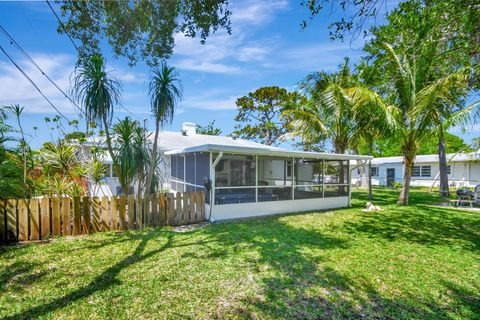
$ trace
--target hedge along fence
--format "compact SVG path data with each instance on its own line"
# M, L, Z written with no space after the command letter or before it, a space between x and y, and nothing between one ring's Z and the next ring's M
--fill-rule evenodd
M110 230L123 230L170 225L174 226L201 222L205 220L205 197L203 191L195 192L158 194L142 197L129 196L66 198L41 198L0 200L0 242L13 241L43 240L55 236L78 235Z

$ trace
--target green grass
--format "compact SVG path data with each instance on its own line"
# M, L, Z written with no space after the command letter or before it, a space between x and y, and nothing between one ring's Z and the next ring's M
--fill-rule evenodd
M480 213L431 206L437 199L420 190L412 190L411 207L400 207L394 204L398 193L378 188L375 192L376 203L386 210L376 213L364 213L359 210L366 200L366 192L354 192L354 206L349 209L301 214L212 225L192 232L176 233L167 228L118 233L106 233L72 239L57 239L49 243L0 248L0 318L89 319L115 318L120 319L322 319L326 318L427 319L451 319L480 318Z

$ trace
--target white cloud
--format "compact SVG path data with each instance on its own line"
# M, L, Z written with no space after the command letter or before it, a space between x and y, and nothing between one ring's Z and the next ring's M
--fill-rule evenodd
M246 72L247 70L238 66L238 63L245 63L255 61L263 61L275 46L271 41L247 41L248 36L258 24L266 24L272 21L276 13L280 10L286 9L288 5L288 1L283 0L279 1L243 1L231 7L232 15L231 19L233 30L231 36L222 30L210 36L203 46L198 39L186 37L182 34L176 34L175 38L174 59L179 69L210 73L231 73Z
M0 61L0 105L19 104L25 107L25 112L36 113L53 113L57 112L53 108L41 95L35 88L18 70L9 60ZM32 58L49 77L65 92L70 96L70 77L74 69L75 63L75 57L70 55L60 54L51 54L47 55L39 54L31 54ZM77 115L81 112L32 64L29 61L13 56L14 61L18 64L39 88L46 97L64 114L73 114ZM146 75L142 73L137 74L119 69L112 71L112 75L123 82L128 83L135 83L145 81ZM106 70L112 70L110 66Z
M230 65L220 63L216 63L205 61L197 61L193 59L183 59L176 63L176 66L180 69L188 70L193 71L197 71L211 73L234 73L240 70L238 67Z
M233 110L237 108L235 102L238 97L243 96L240 94L236 95L232 94L228 94L225 90L217 89L213 89L208 91L201 94L195 95L191 97L185 97L181 104L181 108L184 109L190 108L210 110Z
M26 78L8 61L0 62L0 105L13 104L19 104L25 107L26 112L42 113L55 111ZM59 54L50 56L34 54L32 57L48 76L63 90L68 93L69 82L69 78L75 62L71 56ZM17 63L40 89L52 102L61 112L70 113L75 113L74 106L67 100L57 88L30 63L24 59L20 60L13 58Z
M280 10L284 10L288 8L288 1L284 0L275 0L265 1L253 0L247 1L245 0L240 2L239 1L240 5L234 6L231 7L232 15L231 17L232 25L234 28L238 25L252 24L256 25L268 23L272 21L276 12Z

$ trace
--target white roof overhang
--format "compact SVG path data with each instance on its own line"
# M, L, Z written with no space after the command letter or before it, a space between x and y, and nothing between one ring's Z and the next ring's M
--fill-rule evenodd
M343 154L325 153L315 152L297 151L279 148L275 148L271 147L267 148L242 147L238 146L230 146L211 144L205 144L196 146L180 149L165 152L167 155L197 152L220 152L236 154L261 155L268 156L279 156L288 157L309 158L326 159L337 160L371 160L372 156L351 155Z

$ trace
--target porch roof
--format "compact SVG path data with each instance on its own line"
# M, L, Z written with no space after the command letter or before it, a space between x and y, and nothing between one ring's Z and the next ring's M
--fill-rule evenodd
M248 147L227 145L211 144L205 144L178 149L165 152L167 155L188 153L197 152L219 152L239 154L274 156L276 156L306 158L329 159L334 160L369 160L373 158L370 156L353 155L343 154L328 153L314 152L298 151L272 147L268 146L262 147Z

